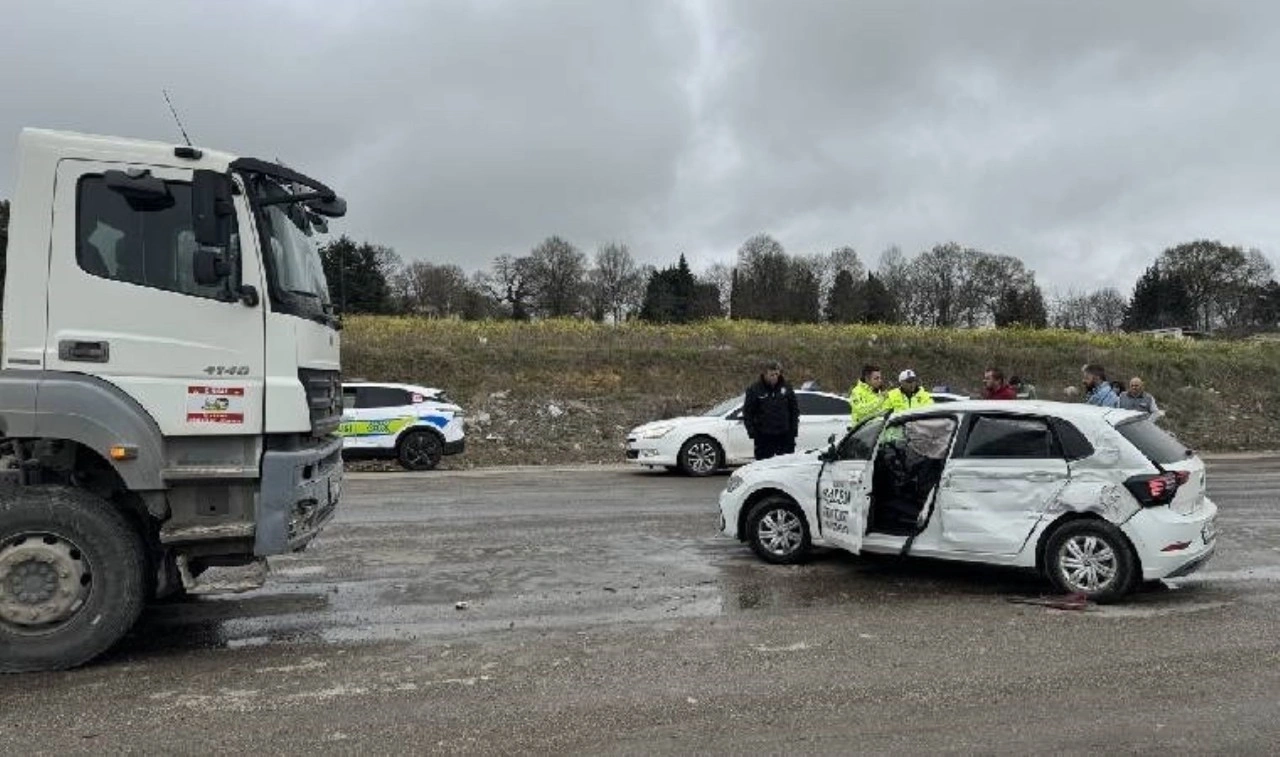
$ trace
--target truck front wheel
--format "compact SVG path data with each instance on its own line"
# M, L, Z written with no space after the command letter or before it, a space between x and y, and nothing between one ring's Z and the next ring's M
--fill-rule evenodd
M60 670L78 666L106 651L127 633L142 611L146 593L144 544L138 534L111 504L83 490L57 486L6 486L0 490L0 673Z

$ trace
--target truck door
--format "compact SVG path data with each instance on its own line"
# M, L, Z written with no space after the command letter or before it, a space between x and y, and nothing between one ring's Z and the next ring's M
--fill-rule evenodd
M872 483L872 461L887 415L866 420L844 437L836 449L836 459L828 462L819 478L817 492L817 511L820 536L828 543L855 554L860 552L867 525Z
M90 374L115 384L147 409L165 435L258 434L262 432L264 368L264 304L247 305L226 295L226 288L197 285L194 270L195 236L191 207L193 170L154 166L143 167L166 186L168 198L128 196L110 186L103 173L136 168L130 165L67 159L60 162L56 177L48 300L48 324L44 356L46 370ZM252 223L242 199L238 196L232 226L232 252L243 251L232 277L265 293Z

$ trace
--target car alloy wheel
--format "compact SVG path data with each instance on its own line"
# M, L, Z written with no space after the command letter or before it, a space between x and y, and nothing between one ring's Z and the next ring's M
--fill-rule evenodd
M706 476L715 472L720 467L720 449L714 440L703 437L699 437L687 442L682 451L682 466L687 473L694 476Z
M777 557L788 557L800 547L803 541L803 527L798 516L783 507L768 511L759 521L757 528L757 538L762 547L771 554Z
M1078 592L1092 595L1104 592L1113 585L1120 571L1119 560L1115 550L1105 539L1093 534L1079 534L1066 539L1059 548L1058 561L1060 574L1066 586Z

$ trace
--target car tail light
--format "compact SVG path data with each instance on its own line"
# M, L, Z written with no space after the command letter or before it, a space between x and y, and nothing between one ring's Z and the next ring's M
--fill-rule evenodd
M1189 481L1191 476L1190 472L1186 471L1174 471L1179 486L1184 485Z
M1132 477L1125 482L1126 486L1143 507L1155 507L1169 504L1174 498L1181 483L1186 480L1181 474L1169 471L1156 474L1142 475Z

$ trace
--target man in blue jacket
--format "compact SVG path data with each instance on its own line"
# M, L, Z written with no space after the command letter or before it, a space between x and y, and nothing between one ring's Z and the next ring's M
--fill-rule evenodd
M1114 408L1119 407L1119 398L1111 384L1107 381L1104 368L1097 364L1089 364L1083 367L1083 383L1086 393L1086 403L1094 405Z

